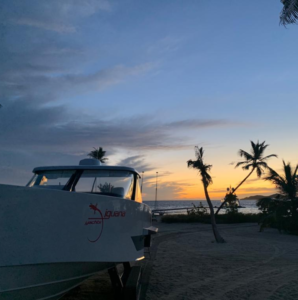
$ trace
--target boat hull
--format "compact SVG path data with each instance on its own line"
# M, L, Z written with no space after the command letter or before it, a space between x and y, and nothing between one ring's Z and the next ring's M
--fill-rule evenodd
M48 264L28 265L4 267L0 267L0 278L1 286L11 287L1 291L0 296L1 299L5 300L42 299L58 299L64 295L67 291L80 284L86 279L96 273L104 270L115 265L112 263L104 262L106 263L64 263Z
M119 198L55 190L0 185L0 298L8 300L13 299L31 300L38 299L57 299L68 290L77 285L96 272L101 271L117 263L141 259L144 254L143 244L144 238L143 228L151 226L151 212L149 207L145 204Z

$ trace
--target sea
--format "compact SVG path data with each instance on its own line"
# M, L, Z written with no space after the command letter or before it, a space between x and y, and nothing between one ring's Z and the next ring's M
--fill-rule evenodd
M201 201L202 205L208 209L209 207L206 200L165 200L158 200L157 202L153 201L142 201L146 204L152 209L172 209L185 208L180 210L167 211L166 213L169 214L185 214L187 213L186 208L193 208L193 204L197 206L198 206ZM250 213L256 214L260 212L256 205L256 200L240 200L240 206L243 208L239 208L238 211L245 214ZM215 210L216 212L216 208L220 206L221 202L220 200L213 200L212 203ZM225 209L221 209L220 213L225 213Z

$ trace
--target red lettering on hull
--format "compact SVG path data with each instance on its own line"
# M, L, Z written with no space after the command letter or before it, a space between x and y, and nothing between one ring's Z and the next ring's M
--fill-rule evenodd
M108 219L112 217L125 217L125 215L126 211L112 211L106 210L105 214L104 219Z
M91 218L91 217L85 222L85 226L91 225L96 226L98 226L99 231L98 235L95 236L95 238L88 238L89 241L93 243L99 240L103 231L104 224L104 220L107 220L114 217L125 217L126 211L114 211L106 210L104 216L99 208L97 208L97 205L91 204L89 206L92 211L93 209L94 215L98 215L98 213L100 217Z

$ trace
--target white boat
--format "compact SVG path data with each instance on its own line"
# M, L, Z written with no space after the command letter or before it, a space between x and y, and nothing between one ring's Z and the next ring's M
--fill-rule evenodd
M151 232L156 231L151 225L151 209L143 203L139 183L140 176L134 169L127 167L101 166L97 160L85 159L76 166L37 167L33 171L34 175L26 187L0 184L0 300L12 300L59 299L69 290L78 285L87 278L118 263L137 261L144 258L144 241L148 242Z

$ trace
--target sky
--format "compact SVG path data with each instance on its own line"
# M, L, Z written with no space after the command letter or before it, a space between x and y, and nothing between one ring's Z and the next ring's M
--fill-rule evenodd
M25 185L32 176L32 169L37 166L60 165L75 165L95 147L103 147L109 160L107 165L123 165L133 167L144 174L143 200L155 200L156 171L158 174L158 200L191 200L205 198L198 171L187 168L187 161L195 158L194 146L204 147L205 162L212 165L213 184L209 188L211 199L223 199L227 187L236 185L249 173L234 165L241 160L238 154L239 149L250 151L250 141L265 141L269 146L264 154L277 154L279 158L271 158L267 163L277 171L281 170L282 159L295 165L298 161L297 116L297 66L298 26L279 26L279 15L283 5L277 0L247 1L155 0L147 1L125 0L114 1L102 0L1 0L0 7L0 126L0 183ZM268 195L275 192L274 186L253 174L237 192L240 197L259 194Z

